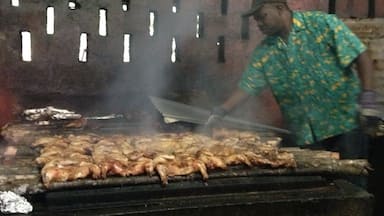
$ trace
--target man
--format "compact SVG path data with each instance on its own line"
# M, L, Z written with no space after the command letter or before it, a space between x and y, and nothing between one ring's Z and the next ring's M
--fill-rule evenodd
M342 158L360 158L366 156L366 150L359 132L357 103L358 99L362 108L371 108L375 106L375 95L372 84L372 64L368 56L366 48L356 36L335 15L331 15L320 12L294 12L290 10L286 0L253 0L251 9L242 16L252 16L257 23L259 30L267 36L254 51L249 64L242 76L237 89L221 106L213 109L212 114L207 122L207 126L210 127L221 118L247 99L251 95L255 95L262 91L266 86L270 87L280 107L288 128L294 133L295 144L299 145L314 144L322 146L328 150L339 151ZM351 68L356 63L357 75Z

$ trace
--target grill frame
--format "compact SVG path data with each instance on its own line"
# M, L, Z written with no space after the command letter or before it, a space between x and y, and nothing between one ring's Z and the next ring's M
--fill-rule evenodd
M263 177L247 178L247 181L236 179L237 184L226 184L221 181L213 181L206 185L194 181L185 183L185 182L172 183L164 189L157 184L140 187L134 186L126 186L85 190L69 190L50 192L29 197L35 208L34 214L39 215L254 215L257 211L258 215L318 215L339 215L364 216L372 214L373 196L359 188L343 180L330 181L322 177L316 176L299 177Z

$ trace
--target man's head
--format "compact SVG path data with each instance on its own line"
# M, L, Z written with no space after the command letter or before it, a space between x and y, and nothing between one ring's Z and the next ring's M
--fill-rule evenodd
M288 21L286 15L291 13L285 13L290 11L287 5L287 0L253 0L252 2L251 9L245 12L242 16L245 17L253 16L253 18L257 21L259 29L266 35L273 35L280 34L288 26L287 23Z

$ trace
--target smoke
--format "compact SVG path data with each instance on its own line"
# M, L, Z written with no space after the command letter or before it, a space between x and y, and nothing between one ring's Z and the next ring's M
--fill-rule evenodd
M117 106L126 108L130 112L136 108L154 115L159 114L149 100L147 96L151 96L167 97L171 99L179 99L190 94L197 85L201 77L202 70L199 67L199 53L193 52L193 44L200 39L196 38L197 12L187 11L183 10L183 4L180 8L170 5L169 10L153 8L149 6L146 18L139 21L143 26L143 32L128 32L130 35L130 61L124 64L118 69L119 73L113 77L113 85L109 86L108 95L120 94L124 96L119 100L108 98L105 101L112 106ZM144 124L150 124L150 122L142 122ZM154 119L148 118L151 122Z

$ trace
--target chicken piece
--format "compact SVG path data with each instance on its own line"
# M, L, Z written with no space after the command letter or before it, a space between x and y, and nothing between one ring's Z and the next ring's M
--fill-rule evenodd
M63 142L63 140L62 136L53 136L49 137L42 137L35 140L31 145L33 147L42 147L46 146L51 145L54 143L55 143L59 144L56 146L62 145L60 144L65 144L66 147L67 145L67 143L65 142Z
M200 172L202 176L203 180L204 180L208 179L208 175L206 165L201 161L189 155L185 154L183 155L177 155L175 159L167 162L166 163L162 163L156 164L155 168L160 177L161 181L163 185L167 185L168 183L168 177L175 176L182 176L189 175L196 172Z
M108 176L118 175L121 176L125 176L125 165L119 161L117 160L104 160L98 163L97 163L100 168L100 175L102 178L106 178Z
M144 152L138 151L132 151L127 154L123 154L128 158L128 160L132 161L136 161L142 157L144 157Z
M214 169L218 168L223 169L227 169L227 165L226 164L221 158L216 156L212 153L207 150L201 149L203 150L200 150L196 153L197 159L203 162L208 169Z
M193 134L189 132L184 133L180 134L179 141L180 142L186 147L194 146L203 145L202 140L198 138L198 137Z
M91 175L92 175L93 178L99 178L100 174L100 168L97 166L93 164L85 162L80 162L82 163L74 164L69 163L67 164L63 164L59 163L55 165L57 166L48 165L42 169L42 179L45 186L49 187L49 185L53 182L59 182L70 181L85 178Z
M175 149L174 152L175 155L184 154L192 155L196 155L196 153L202 148L200 147L191 145L181 149Z
M153 138L152 138L145 136L133 136L131 140L131 144L138 150L145 150L144 147L149 146L147 145L153 143Z
M113 135L107 138L110 141L116 144L117 145L121 146L122 145L130 145L131 143L132 138L128 136L119 134L114 134L116 135Z
M68 151L78 152L83 154L90 155L93 150L93 144L88 141L84 140L74 140L72 141L71 141L68 147Z
M151 148L147 148L150 149L151 149L157 152L163 152L168 154L172 154L173 153L175 149L181 149L183 144L176 139L167 139L163 138L161 139L155 139L153 144L152 144Z
M61 158L62 156L62 154L57 152L50 152L50 153L45 155L41 155L41 156L36 158L35 161L38 165L44 165L58 158Z
M101 141L96 144L93 145L93 155L100 155L115 154L119 154L123 155L122 153L122 149L118 146L112 142L106 141Z
M239 131L238 135L239 135L238 137L242 140L246 139L259 140L262 138L255 132L247 131Z
M173 171L170 167L169 170L169 176L186 175L187 175L191 174L195 172L199 172L202 176L204 181L205 180L209 179L208 178L207 168L203 162L197 159L191 155L184 153L186 154L177 155L175 161L169 164L173 165L174 170Z
M104 179L105 178L109 175L116 175L125 176L124 170L127 165L128 161L128 158L120 152L115 150L114 148L112 152L105 151L100 147L94 151L92 155L92 157L95 163L96 164L100 167L101 171L101 175Z
M126 144L128 145L120 145L119 148L120 148L122 153L125 155L129 155L136 150L133 148L133 146Z
M153 162L155 166L158 164L165 164L175 160L175 156L174 155L162 154L157 154L159 155L154 155Z
M163 185L167 185L168 183L168 172L167 165L165 164L157 164L155 167L155 169L157 172Z
M148 158L143 157L135 161L130 161L124 171L126 177L127 176L134 176L146 173L151 176L152 174L153 176L154 170L153 162L152 160Z
M227 138L221 139L221 143L220 141L221 144L226 146L230 146L234 147L239 145L240 139L235 137L231 137Z
M66 150L67 146L63 147L65 146L49 146L47 147L41 148L39 152L40 152L41 155L40 156L45 153L50 152L62 152Z
M252 163L251 162L246 155L242 154L233 154L226 157L224 157L224 160L227 165L236 165L245 164L250 167L252 167Z
M67 159L65 158L75 159L76 157L76 161L86 161L90 162L91 158L88 156L83 154L83 153L70 148L65 148L53 146L54 147L48 147L41 150L41 155L34 160L40 165L46 164L48 162L55 159Z
M64 168L66 169L54 167L47 167L46 169L42 170L42 172L41 173L43 182L46 187L49 187L50 184L55 181L56 182L63 182L68 180L69 178L69 168Z
M232 141L237 142L238 142L237 139L232 139L231 144L227 142L224 142L219 145L215 145L210 147L209 150L212 154L220 158L224 161L226 165L236 165L245 164L248 166L252 166L252 164L248 159L243 153L243 149L233 145Z
M80 135L75 135L71 134L66 138L71 142L77 142L82 141L94 144L95 143L96 143L102 139L101 137L95 134L89 133L90 134Z
M230 146L222 144L217 144L215 145L209 146L208 148L204 148L209 152L214 155L222 157L226 157L230 155L235 154L237 153L237 149L233 146Z

